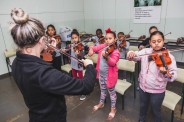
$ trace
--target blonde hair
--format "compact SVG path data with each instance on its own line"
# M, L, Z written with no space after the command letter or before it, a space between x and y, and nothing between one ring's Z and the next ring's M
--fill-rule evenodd
M28 14L24 12L21 8L16 8L11 11L11 16L15 23L14 27L12 27L11 31L11 35L14 40L14 41L19 48L30 47L32 47L37 44L40 38L45 35L45 29L43 25L39 20L32 18L30 18Z

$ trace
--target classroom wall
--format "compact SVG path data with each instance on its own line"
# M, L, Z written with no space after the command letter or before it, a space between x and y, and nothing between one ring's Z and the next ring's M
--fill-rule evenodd
M133 12L134 0L85 0L84 3L85 26L85 31L91 33L95 33L96 28L100 28L104 30L110 27L115 31L117 32L122 31L126 33L127 33L131 30L134 30L131 34L131 36L137 37L144 34L149 35L148 32L149 27L153 25L157 26L160 30L164 33L172 32L172 34L167 36L168 39L176 39L179 37L184 36L183 30L184 28L184 15L183 13L184 9L183 4L184 6L184 0L162 0L162 4L161 19L159 24L134 24L133 21Z
M80 31L84 31L84 13L83 11L84 7L83 2L85 0L12 0L1 0L0 3L0 75L4 74L8 72L7 67L5 61L4 51L5 49L9 49L16 48L10 35L9 27L8 22L12 20L10 16L11 9L17 7L22 8L27 12L28 12L31 17L33 17L37 18L42 21L45 27L49 24L53 24L56 28L59 33L59 28L63 26L67 26L72 28L76 28Z
M1 0L0 3L0 67L0 75L7 73L7 69L5 61L4 52L5 49L9 49L16 48L14 44L10 35L9 29L8 22L11 21L10 14L11 9L17 7L23 8L27 12L28 12L30 16L40 19L44 23L45 27L49 24L54 24L58 32L60 27L67 26L72 28L76 28L80 31L86 31L87 33L91 33L95 34L96 28L101 28L103 31L109 27L110 27L117 32L122 31L126 33L133 29L131 36L137 37L144 34L148 35L148 30L150 26L155 25L164 33L172 32L172 34L167 36L168 39L176 39L179 37L184 36L183 30L184 26L184 15L183 13L184 9L183 4L184 6L184 0L162 0L162 5L161 20L159 24L133 24L133 12L134 0L53 0L55 1L47 0L13 0L15 1L9 0Z

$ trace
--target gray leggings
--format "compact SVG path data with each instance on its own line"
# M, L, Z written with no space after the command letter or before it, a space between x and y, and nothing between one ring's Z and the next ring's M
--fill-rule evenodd
M111 103L111 107L116 107L116 103L117 97L115 90L115 88L109 88L111 89L107 88L107 85L105 80L104 80L99 80L100 84L101 91L100 102L104 104L105 99L107 95L107 89L110 95Z

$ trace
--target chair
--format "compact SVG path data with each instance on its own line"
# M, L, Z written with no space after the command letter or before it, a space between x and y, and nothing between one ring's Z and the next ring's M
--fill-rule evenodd
M85 58L92 60L94 64L97 64L98 56L99 55L95 53L94 55L93 53L93 55L89 57L90 56L85 56Z
M16 54L16 50L14 49L10 50L5 50L4 53L6 60L7 67L9 75L10 75L10 69L12 65L12 63L14 59Z
M132 51L130 50L134 51L138 51L138 49L139 51L138 46L129 46L129 50Z
M115 87L116 92L120 94L121 94L122 98L122 109L124 109L124 95L126 91L132 84L131 82L133 82L134 88L134 98L136 97L135 82L135 74L134 76L135 70L135 63L134 61L130 61L123 59L119 59L118 63L117 64L119 70L127 71L130 72L130 80L132 81L128 81L127 79L120 80L122 79L118 79L117 83Z
M70 64L66 64L61 66L61 70L66 72L69 73L70 73L72 69Z
M88 47L93 46L94 46L94 43L92 42L88 42L87 45Z
M171 122L173 122L174 115L174 111L177 104L180 100L181 98L181 96L180 96L177 94L171 91L167 90L166 89L165 96L165 97L163 101L162 105L172 110L171 117ZM177 77L176 81L181 82L183 85L184 81L184 76L183 78L184 74L184 69L178 68L177 71ZM182 114L183 108L184 101L182 101L181 112ZM183 99L184 99L184 95L182 95L182 100ZM183 88L184 90L184 87L182 87Z

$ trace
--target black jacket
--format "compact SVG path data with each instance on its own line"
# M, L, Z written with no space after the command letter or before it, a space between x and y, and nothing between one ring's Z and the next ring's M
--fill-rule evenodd
M73 95L88 94L93 91L94 86L95 82L96 73L95 69L93 65L89 65L86 67L86 71L85 75L83 79L79 79L73 78L68 75L64 74L57 70L52 67L52 65L35 56L23 54L19 52L17 52L17 56L14 61L12 67L12 73L15 80L19 88L23 95L25 102L25 103L29 109L29 114L30 122L65 122L66 120L66 107L64 95Z

